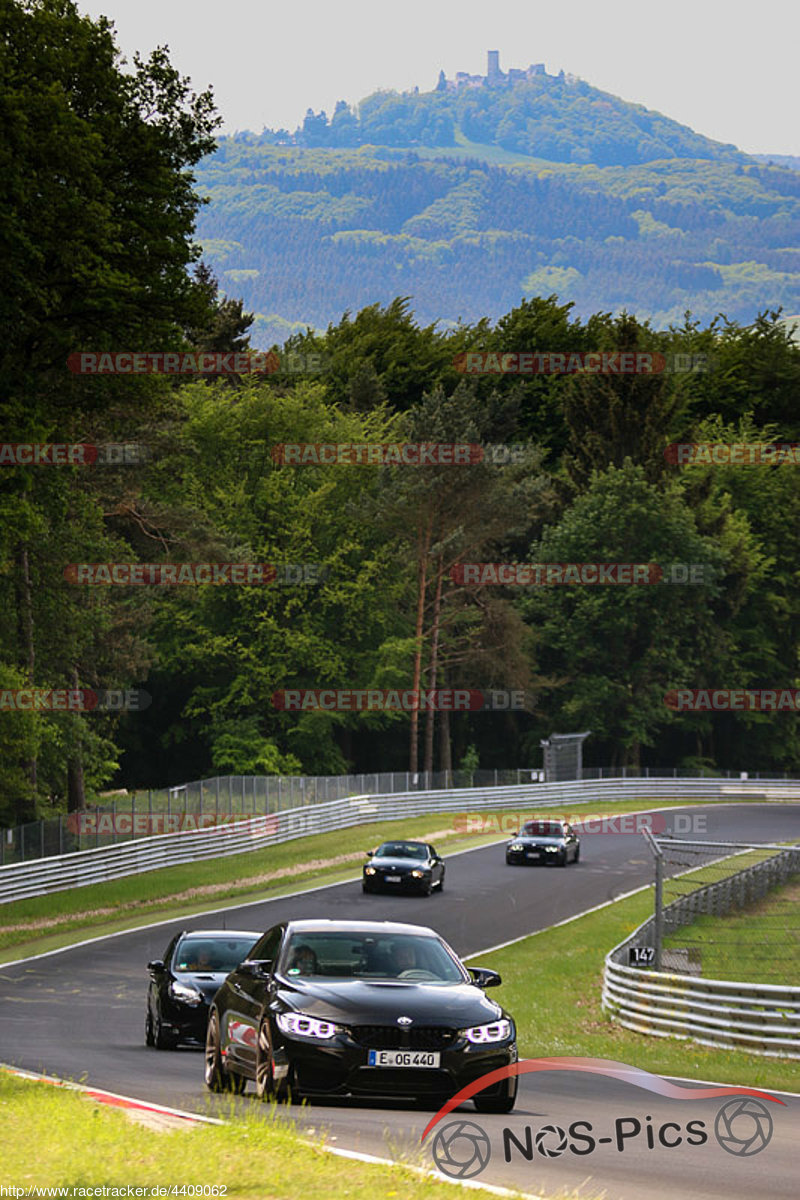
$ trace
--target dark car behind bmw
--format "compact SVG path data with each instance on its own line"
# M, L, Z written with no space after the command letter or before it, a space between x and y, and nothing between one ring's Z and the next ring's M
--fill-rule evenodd
M476 967L469 972L440 936L427 927L389 922L302 920L276 925L254 946L251 959L232 972L215 997L209 1017L204 1080L211 1091L242 1091L251 1079L260 1098L298 1099L316 1095L418 1098L437 1107L465 1085L518 1060L513 1018L482 991L501 982L497 973ZM509 1112L515 1103L517 1080L513 1076L477 1094L473 1101L480 1112Z
M445 864L432 845L418 841L396 840L382 843L375 851L367 851L370 861L362 868L362 889L365 893L376 891L392 891L415 892L429 895L433 889L443 890L445 871Z
M148 965L150 976L145 1024L146 1044L161 1049L174 1049L180 1042L191 1041L204 1043L210 1003L227 974L244 959L261 934L253 931L202 930L177 933L169 942L162 959L151 961Z
M565 821L532 820L525 823L520 831L511 838L506 846L506 861L507 865L524 864L534 864L566 866L569 861L578 862L580 853L580 842L570 824Z

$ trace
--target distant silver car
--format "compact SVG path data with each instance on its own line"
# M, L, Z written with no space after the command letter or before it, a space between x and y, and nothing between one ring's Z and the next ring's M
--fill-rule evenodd
M569 861L578 862L580 853L580 840L569 823L561 820L532 820L525 823L520 831L509 840L506 846L506 865L530 864L566 866Z

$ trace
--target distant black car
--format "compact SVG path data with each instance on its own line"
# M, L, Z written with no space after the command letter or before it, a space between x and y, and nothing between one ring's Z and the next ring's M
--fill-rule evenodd
M445 864L432 845L418 841L397 840L384 842L374 851L367 851L370 862L364 865L362 873L362 888L365 893L382 890L415 891L429 896L435 886L442 891L445 874Z
M206 1041L205 1082L209 1090L242 1092L251 1079L259 1097L298 1100L304 1096L417 1097L438 1107L458 1090L486 1073L517 1061L514 1019L481 990L502 982L495 972L480 968L466 969L444 940L430 928L393 922L300 920L275 925L252 949L252 958L231 973L213 1000ZM480 1112L508 1112L513 1108L518 1083L515 1076L480 1092L473 1101Z
M249 951L260 936L258 932L209 930L203 931L182 932L173 937L166 949L163 960L155 960L148 963L150 978L145 1025L145 1044L162 1049L174 1049L182 1040L204 1043L210 1002L227 974L248 956Z
M580 853L580 844L579 839L569 823L565 821L532 820L525 823L519 833L514 835L506 845L506 863L510 865L523 863L564 866L570 861L578 862Z

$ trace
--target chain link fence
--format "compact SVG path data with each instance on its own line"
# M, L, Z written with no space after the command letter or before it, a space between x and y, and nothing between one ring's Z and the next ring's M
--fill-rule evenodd
M661 857L661 919L655 923L660 936L660 969L710 978L757 983L788 984L800 983L800 848L782 850L774 846L710 844L706 842L679 842L657 839Z

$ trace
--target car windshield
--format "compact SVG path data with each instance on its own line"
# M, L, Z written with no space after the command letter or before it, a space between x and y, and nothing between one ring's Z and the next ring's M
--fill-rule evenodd
M387 857L413 859L426 859L428 853L426 844L414 842L388 842L381 845L375 852L374 857Z
M231 936L220 938L200 937L185 937L177 948L174 963L174 971L221 973L228 973L246 959L250 950L254 944L254 939Z
M530 835L556 837L560 837L564 835L564 830L560 825L544 821L529 821L523 827L521 831L523 835Z
M406 934L371 934L336 932L311 932L292 934L282 956L279 971L290 978L311 977L376 981L402 978L428 983L461 983L469 981L458 962L438 938Z

